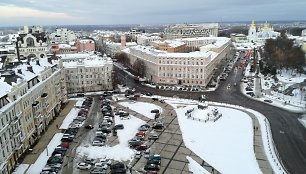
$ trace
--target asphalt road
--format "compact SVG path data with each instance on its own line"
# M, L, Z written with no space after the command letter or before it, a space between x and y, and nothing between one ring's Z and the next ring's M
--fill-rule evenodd
M206 92L193 92L181 91L159 90L148 87L135 82L130 76L126 76L126 73L121 70L116 69L119 81L126 82L128 86L135 89L140 92L150 92L157 95L172 97L176 95L182 98L198 99L202 94L206 94L206 99L210 101L220 102L243 106L261 112L269 121L271 126L273 139L282 162L289 173L296 174L300 174L305 173L306 169L306 129L301 125L297 119L301 114L292 113L281 108L275 107L249 98L243 95L239 89L240 85L234 86L235 81L238 85L241 78L241 70L236 73L232 71L226 81L222 81L216 91ZM230 89L226 89L228 84L232 84Z

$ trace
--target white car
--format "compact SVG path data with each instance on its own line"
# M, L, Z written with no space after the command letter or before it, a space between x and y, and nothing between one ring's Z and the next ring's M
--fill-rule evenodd
M96 163L94 167L97 168L101 168L105 170L107 170L108 166L106 163L102 163L98 162L100 163Z
M112 160L110 159L103 158L99 160L99 163L103 163L109 165L110 165L112 164Z
M91 167L91 165L83 162L79 163L78 162L77 168L80 169L85 170L89 170Z
M140 159L142 155L141 151L137 151L135 155L136 160L137 159Z

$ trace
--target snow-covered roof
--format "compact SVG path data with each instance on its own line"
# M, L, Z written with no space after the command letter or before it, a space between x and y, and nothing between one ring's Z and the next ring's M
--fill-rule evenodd
M185 45L185 43L179 40L169 40L161 41L157 40L159 41L153 41L153 43L160 44L165 44L169 46L170 47L175 48L180 46Z
M59 48L63 49L67 48L65 49L70 48L71 48L71 45L67 44L58 44Z
M90 39L80 39L79 42L82 43L94 43L94 41Z
M111 58L107 57L101 57L96 55L92 55L83 59L79 59L77 58L73 61L71 61L63 62L63 66L67 68L75 67L79 66L94 67L103 66L107 64L112 64L112 62Z
M187 53L168 53L167 51L163 51L152 48L154 47L148 46L144 46L139 45L129 48L132 49L140 51L147 54L153 55L159 57L164 57L181 58L206 58L210 57L212 58L216 56L217 55L215 52L211 51L199 51ZM127 48L126 50L125 48L124 52L128 52Z
M58 55L63 61L71 59L84 59L92 55L92 53L76 53L72 54L58 54Z
M11 91L12 87L12 86L5 82L4 83L4 78L0 78L0 87L1 85L0 92L0 98L1 98L6 95Z

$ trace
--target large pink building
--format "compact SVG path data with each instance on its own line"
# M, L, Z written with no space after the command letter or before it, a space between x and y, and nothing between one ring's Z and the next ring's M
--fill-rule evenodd
M93 40L89 39L78 39L76 42L77 51L79 52L88 51L95 51L95 44Z

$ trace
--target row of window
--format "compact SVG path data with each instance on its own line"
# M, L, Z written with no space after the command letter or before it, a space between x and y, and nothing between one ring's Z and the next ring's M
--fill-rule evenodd
M200 80L182 80L182 83L185 84L199 84L200 85L204 83L204 81ZM175 80L171 80L159 79L160 82L170 82L173 83L178 81Z
M169 60L171 61L167 60L159 60L159 64L169 64L184 65L204 65L203 60L202 58L201 61L202 62L194 61L188 61L190 60L186 61L175 61Z
M198 72L203 73L203 69L202 68L198 69L192 69L184 67L185 68L179 68L175 67L175 68L167 66L163 66L162 68L160 65L159 70L162 71L160 70L168 71L172 70L170 71L177 71L182 72L180 71L185 71L187 70L188 72L192 71L198 73Z
M176 77L191 78L202 79L203 77L203 75L197 75L183 74L179 74L165 73L160 73L159 76L162 77Z

